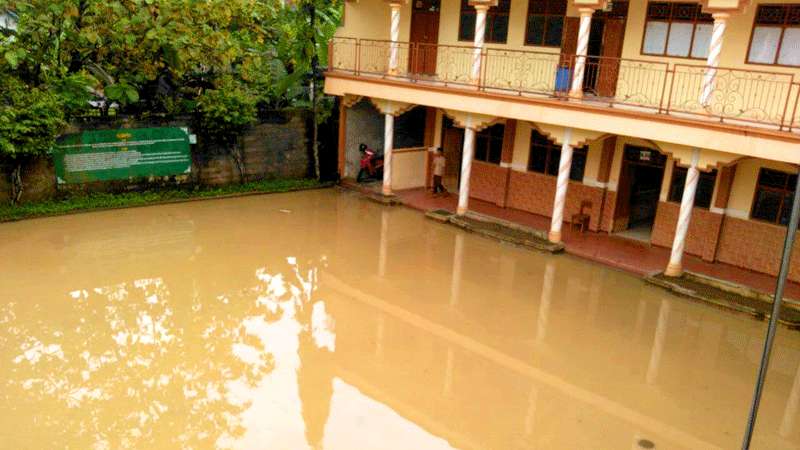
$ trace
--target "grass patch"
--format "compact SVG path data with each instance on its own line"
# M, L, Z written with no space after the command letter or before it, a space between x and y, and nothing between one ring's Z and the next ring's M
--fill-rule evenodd
M83 211L130 207L198 199L261 193L277 193L328 186L330 183L321 183L315 180L307 179L286 179L284 180L267 180L214 188L202 188L194 190L183 190L177 189L119 193L115 194L107 193L75 194L68 194L64 199L27 203L15 206L8 204L0 204L0 222L13 221L36 217L60 215Z

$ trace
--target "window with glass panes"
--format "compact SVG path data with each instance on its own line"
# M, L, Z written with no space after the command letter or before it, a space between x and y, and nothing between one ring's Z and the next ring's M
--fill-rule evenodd
M762 168L759 174L754 201L751 213L751 218L770 222L783 225L787 225L789 220L794 192L797 181L797 174L792 174L770 169Z
M748 54L748 63L793 66L800 66L800 5L794 4L765 5L761 4L757 11Z
M530 45L556 47L561 47L564 22L567 9L567 0L529 0L525 40L525 45Z
M651 55L706 59L708 55L713 26L713 20L712 15L701 12L701 5L697 3L651 2L648 6L644 37L642 48L642 54Z
M532 132L528 168L529 171L541 173L554 176L557 176L560 162L561 150L561 146L553 142L543 135L534 130ZM588 150L587 146L574 149L570 173L570 179L576 181L582 181L584 175Z
M487 14L485 36L485 42L494 43L506 43L509 25L510 0L500 0L498 6L489 8ZM469 5L468 0L461 0L461 8L459 30L459 41L474 41L476 16L476 10L474 6Z
M694 205L695 207L708 209L710 207L717 175L717 169L707 172L700 172L697 189L695 195ZM669 201L680 203L682 200L688 169L683 167L674 166L673 170L668 199Z
M497 124L477 133L476 138L474 159L480 161L496 164L500 163L501 159L505 127L503 124Z

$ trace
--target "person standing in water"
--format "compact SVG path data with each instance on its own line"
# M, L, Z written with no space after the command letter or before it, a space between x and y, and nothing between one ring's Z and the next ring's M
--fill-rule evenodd
M441 149L437 148L434 155L433 162L433 194L436 195L440 193L445 194L448 192L443 185L442 182L445 171L446 164L446 160Z

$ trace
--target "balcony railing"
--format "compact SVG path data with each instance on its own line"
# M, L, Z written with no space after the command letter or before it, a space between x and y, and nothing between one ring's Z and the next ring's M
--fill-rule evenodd
M786 131L800 131L800 85L791 74L727 68L713 68L699 65L671 64L665 62L605 57L586 57L582 101L589 104L733 124L766 127ZM385 41L336 37L330 43L330 70L368 77L376 77L408 81L414 83L475 89L480 91L511 94L523 97L569 98L577 56L556 53L488 48L479 50L473 47ZM474 59L480 57L482 64L478 79L473 79L472 69ZM391 64L393 51L395 64Z

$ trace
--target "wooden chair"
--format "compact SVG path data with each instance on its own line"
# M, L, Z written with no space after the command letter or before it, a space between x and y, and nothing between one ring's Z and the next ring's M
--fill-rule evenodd
M570 223L571 224L570 229L571 231L575 225L580 225L580 232L584 233L587 228L588 228L591 217L589 213L591 212L593 206L591 201L585 200L581 202L580 209L578 213L572 215Z

